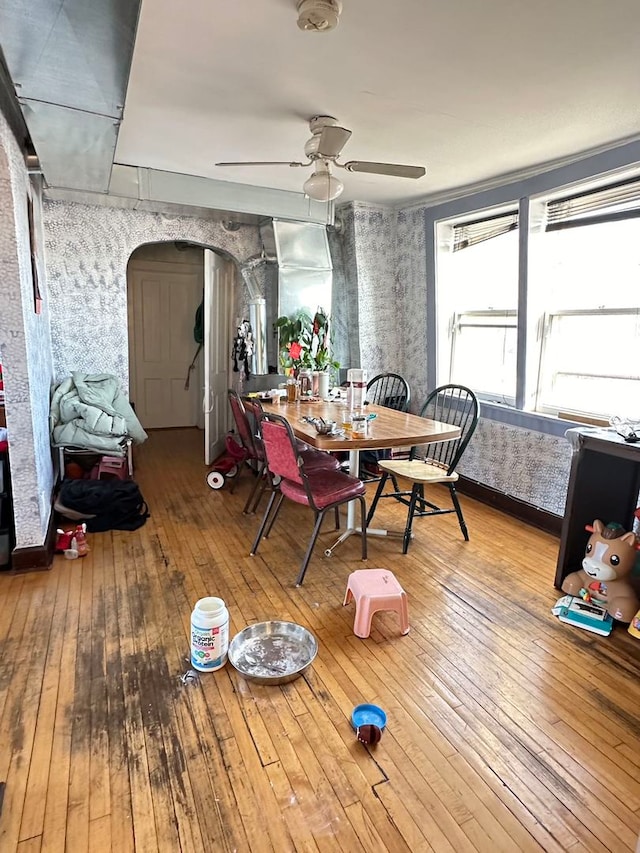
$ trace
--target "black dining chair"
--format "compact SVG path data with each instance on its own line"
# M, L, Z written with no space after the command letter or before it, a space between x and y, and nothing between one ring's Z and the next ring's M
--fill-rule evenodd
M407 552L412 533L412 525L415 517L456 513L464 539L470 540L455 486L459 476L455 470L477 426L479 418L479 403L475 393L463 385L449 384L435 389L428 397L420 413L424 417L458 427L461 433L458 439L432 443L425 446L412 448L408 460L380 460L379 465L383 473L367 516L367 526L371 523L380 499L392 498L409 507L403 539L403 554ZM448 487L453 506L449 508L442 508L427 499L424 492L425 485L444 484ZM412 484L410 489L399 488L397 478ZM389 479L393 486L392 491L384 492ZM423 459L419 454L426 446L426 455Z
M365 403L372 403L399 411L408 412L411 396L408 382L399 373L385 372L377 375L368 382L365 395ZM376 482L380 479L379 460L391 458L391 451L387 450L380 451L372 450L366 450L360 456L360 477L367 482Z
M408 382L400 375L396 373L386 372L377 375L368 382L365 394L365 402L379 405L399 411L408 411L410 402L410 390Z
M338 524L337 507L355 499L360 502L362 534L362 559L366 560L367 552L365 523L366 509L364 494L366 490L361 480L336 469L310 469L299 451L291 426L285 418L279 415L263 412L259 424L268 470L272 477L281 477L277 489L273 490L251 550L251 556L256 554L262 538L268 537L285 498L311 508L315 516L314 528L296 580L297 587L302 584L325 514L330 510L336 510L336 528Z

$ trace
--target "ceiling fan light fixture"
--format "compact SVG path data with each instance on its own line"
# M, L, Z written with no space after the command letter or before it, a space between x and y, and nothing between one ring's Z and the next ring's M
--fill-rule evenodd
M318 134L314 134L309 138L305 144L304 148L304 152L306 156L310 159L314 159L314 155L318 155L320 135Z
M342 10L342 4L341 0L297 0L296 4L298 13L298 27L304 31L311 32L327 32L333 29L338 25L340 14Z
M304 191L307 197L323 202L335 200L344 190L343 182L331 175L332 166L352 172L411 179L421 179L426 173L426 167L400 164L354 160L346 162L338 162L344 147L352 135L352 131L339 125L336 118L328 115L314 115L309 120L310 137L303 147L308 162L290 161L248 161L220 162L215 165L224 167L247 166L265 166L314 167L314 172L304 184ZM304 2L326 2L326 0L299 0L299 7Z
M325 202L331 201L339 197L344 189L344 184L337 178L333 176L325 164L317 164L314 173L304 182L303 187L305 195L314 200Z

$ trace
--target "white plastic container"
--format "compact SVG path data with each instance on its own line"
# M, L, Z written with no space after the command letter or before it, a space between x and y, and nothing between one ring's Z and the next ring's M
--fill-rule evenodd
M197 601L191 616L191 667L202 672L214 671L224 666L227 660L227 656L229 640L229 615L224 601L216 597L206 597Z
M347 372L347 407L349 411L359 410L363 407L364 403L366 388L365 370L361 369L349 369Z
M325 372L320 372L318 376L318 396L323 399L327 398L329 394L329 382L330 378L329 373Z

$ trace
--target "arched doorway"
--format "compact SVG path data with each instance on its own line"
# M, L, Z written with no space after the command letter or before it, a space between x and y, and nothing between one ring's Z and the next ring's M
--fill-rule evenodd
M220 253L194 244L175 241L166 243L145 244L132 253L127 268L130 397L135 406L137 415L145 429L162 429L196 427L204 431L204 458L207 465L223 450L224 438L229 425L225 390L229 387L230 351L235 265ZM204 301L204 342L200 349L194 335L196 310Z

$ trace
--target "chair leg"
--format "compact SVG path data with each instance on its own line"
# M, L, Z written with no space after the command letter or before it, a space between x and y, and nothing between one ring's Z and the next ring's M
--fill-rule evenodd
M366 526L369 526L374 515L378 501L382 493L389 476L388 472L385 472L379 482L377 487L376 492L368 513L366 520Z
M281 508L282 504L284 500L284 495L279 491L273 492L277 497L277 501L266 529L264 533L264 538L268 538Z
M399 616L402 636L408 634L410 629L408 614L408 605L406 593L403 591L401 595L400 603Z
M262 476L260 486L254 499L253 503L249 509L249 513L252 514L256 512L265 490L268 486L269 492L277 491L276 486L278 482L269 471L265 463L263 463Z
M339 512L339 508L337 505L335 508L335 530L339 530L341 525Z
M411 536L412 524L416 507L416 503L419 497L419 484L414 484L412 489L407 518L406 526L403 539L403 554L407 554Z
M259 487L255 491L255 496L252 503L246 511L246 514L253 514L256 512L268 483L267 475L264 471L259 483Z
M253 544L250 553L252 556L256 554L264 531L267 525L271 511L278 494L275 490L272 494L264 514Z
M298 587L302 585L306 572L311 555L317 539L324 516L324 509L317 514L312 535L296 581L296 586Z
M249 514L251 505L252 505L254 497L259 490L259 495L261 495L264 488L264 463L260 463L258 468L255 473L256 478L252 489L251 490L243 509L243 514Z
M456 490L454 485L450 482L449 487L452 499L458 519L461 531L462 531L465 541L469 541L469 537L467 528L460 505Z
M359 497L361 512L361 533L362 555L362 559L364 562L367 558L367 537L366 506L366 502L364 496Z

